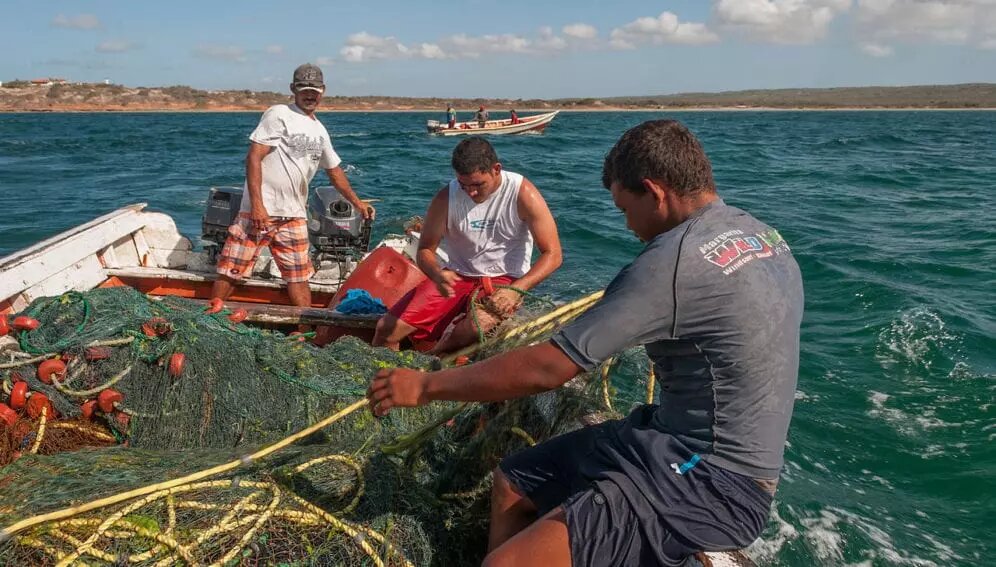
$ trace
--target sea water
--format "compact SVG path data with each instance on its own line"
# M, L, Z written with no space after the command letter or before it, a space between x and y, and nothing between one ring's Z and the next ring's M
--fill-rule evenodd
M784 471L768 528L749 553L764 565L917 565L994 564L996 507L996 146L995 112L737 112L560 113L545 134L492 138L505 168L525 174L541 190L556 217L565 253L564 266L538 289L558 299L570 299L600 288L641 249L599 182L603 157L622 131L649 118L674 117L684 122L700 137L712 161L721 196L778 229L796 253L806 285L800 376ZM141 202L174 216L181 231L196 241L209 186L242 184L248 137L260 113L0 114L0 255L5 255L126 204ZM449 156L456 139L427 136L423 124L440 113L322 113L350 180L363 197L380 199L375 237L402 230L405 219L423 213L432 195L450 179ZM614 386L635 399L643 396L643 373L635 371L617 377ZM328 183L321 172L312 186Z

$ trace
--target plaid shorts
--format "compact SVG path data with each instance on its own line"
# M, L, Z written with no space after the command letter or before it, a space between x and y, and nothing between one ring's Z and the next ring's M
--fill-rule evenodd
M309 254L310 249L306 218L270 218L268 226L260 233L256 233L248 214L240 213L235 222L228 228L228 237L218 259L217 272L223 276L242 281L250 274L262 247L268 246L284 280L289 283L307 282L313 273L313 267Z

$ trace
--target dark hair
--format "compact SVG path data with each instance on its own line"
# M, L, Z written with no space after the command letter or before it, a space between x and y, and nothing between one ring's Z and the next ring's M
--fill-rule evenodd
M452 167L458 174L466 175L478 172L489 172L498 161L498 157L492 145L482 137L472 136L461 141L453 150L451 163Z
M620 183L622 187L635 193L645 193L642 180L651 179L662 183L682 197L701 192L715 192L715 185L710 162L698 140L685 126L674 120L655 120L645 122L625 132L606 156L603 167L602 182L605 188L610 188L614 182Z

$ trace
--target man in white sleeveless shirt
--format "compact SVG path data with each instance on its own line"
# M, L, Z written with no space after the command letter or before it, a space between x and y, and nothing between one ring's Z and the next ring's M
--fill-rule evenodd
M562 255L556 225L547 205L535 186L520 174L504 171L491 144L481 137L471 137L460 142L452 153L452 166L457 176L436 194L429 207L418 246L417 263L428 279L401 299L378 323L373 345L398 349L400 341L409 336L415 341L438 341L433 352L449 352L476 341L477 330L469 317L460 321L449 335L441 337L447 326L467 310L469 298L477 288L486 296L485 311L479 319L484 331L515 311L522 294L500 286L509 286L525 291L535 287L561 265ZM435 251L443 239L449 260L441 266ZM534 242L540 253L535 265L531 262Z

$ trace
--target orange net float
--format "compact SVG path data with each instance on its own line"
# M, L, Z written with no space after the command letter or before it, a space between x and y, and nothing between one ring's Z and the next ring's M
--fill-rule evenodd
M36 329L40 326L40 322L36 319L26 316L19 316L13 319L13 325L14 329L22 331L32 331Z
M228 317L231 322L237 324L245 320L248 316L248 311L243 308L238 308L233 311Z
M49 385L53 383L53 377L57 378L60 382L64 380L66 372L66 363L58 358L53 359L48 359L41 362L38 367L37 372L38 379L42 382Z
M0 402L0 424L5 424L7 428L12 428L18 419L17 413L10 407L6 404Z
M168 335L172 330L170 323L165 318L159 317L155 317L142 324L141 331L148 337L153 338Z
M113 351L108 347L87 347L84 352L84 358L88 361L92 362L111 358Z
M130 424L131 417L128 413L121 411L115 411L112 417L116 423L118 430L122 432L128 432Z
M29 395L27 382L21 381L16 381L13 385L9 398L10 406L15 410L20 410L24 408Z
M43 411L47 411L46 415L52 418L56 416L53 406L47 397L43 393L37 392L32 392L28 398L25 407L25 411L29 418L33 419L37 419L41 417Z
M492 279L487 276L481 277L481 285L485 296L489 296L494 294L495 290Z
M0 336L4 336L10 333L11 328L9 320L7 314L0 314Z
M168 365L168 372L171 377L178 378L182 375L185 365L185 354L179 352L171 355Z
M222 299L218 298L212 298L210 301L208 306L205 310L205 314L214 314L219 312L224 309L224 303Z
M124 395L113 389L109 388L102 391L98 394L97 403L98 406L103 413L108 414L114 411L116 404L124 400Z
M86 401L80 406L83 419L88 420L92 419L97 408L98 403L97 400L92 399Z

